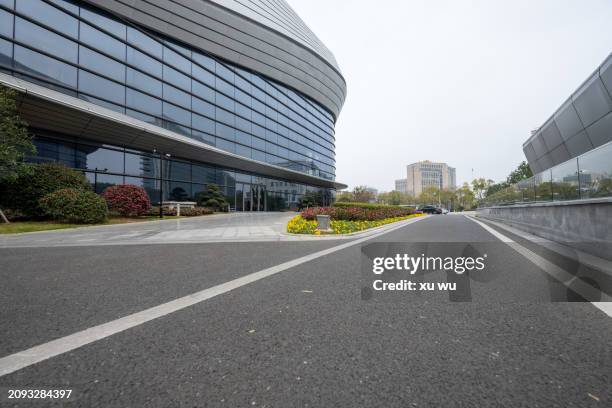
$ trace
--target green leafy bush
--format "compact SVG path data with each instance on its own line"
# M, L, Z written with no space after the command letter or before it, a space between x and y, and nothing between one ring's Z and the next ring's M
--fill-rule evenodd
M224 195L220 190L219 186L215 184L208 184L206 191L196 193L195 198L198 206L205 207L209 207L218 210L226 211L229 204Z
M61 189L65 189L69 188L81 191L91 191L91 187L86 177L80 172L69 168L63 165L54 163L47 163L43 164L33 164L20 169L16 179L3 184L0 188L1 205L5 207L20 211L28 216L42 216L43 212L40 206L40 199L48 194Z
M381 209L385 210L392 209L410 209L410 208L414 209L414 207L405 206L391 205L371 203L353 202L337 202L333 204L333 207L353 207L365 209L376 210Z
M104 222L107 218L107 207L106 202L102 197L92 192L68 188L55 191L46 195L40 199L39 205L44 214L52 219L64 222L82 224L92 224Z

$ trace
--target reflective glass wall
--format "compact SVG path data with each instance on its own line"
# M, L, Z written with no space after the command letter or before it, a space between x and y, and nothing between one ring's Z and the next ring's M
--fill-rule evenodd
M575 158L560 164L487 197L482 201L481 206L508 205L535 202L563 201L581 199L612 197L612 141Z
M331 180L335 177L334 119L332 115L313 101L278 83L152 33L76 2L61 0L0 0L0 70L28 80L187 136L235 154Z
M164 179L161 191L164 201L193 201L198 192L205 191L208 184L217 184L230 203L230 209L240 211L277 211L297 208L304 194L311 192L317 193L323 204L330 205L335 196L335 191L241 172L172 157L161 160L159 155L115 146L90 143L43 131L33 130L35 134L36 155L27 159L33 163L58 162L70 167L82 170L91 183L95 191L100 193L108 186L120 184L131 184L143 187L147 192L152 203L158 203L160 199L160 180Z

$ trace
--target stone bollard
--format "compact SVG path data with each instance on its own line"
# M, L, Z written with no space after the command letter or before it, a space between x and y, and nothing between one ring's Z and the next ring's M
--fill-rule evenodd
M329 215L318 215L316 216L317 222L317 230L324 232L331 232L330 217Z

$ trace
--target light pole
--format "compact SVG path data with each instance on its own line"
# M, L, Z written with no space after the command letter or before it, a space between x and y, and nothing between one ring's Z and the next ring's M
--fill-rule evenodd
M160 171L160 179L159 200L159 218L162 219L163 217L163 157L165 156L170 159L171 155L167 153L165 155L161 152L157 152L157 149L153 148L153 153L159 153Z
M98 169L97 166L94 170L94 191L97 192L97 178L98 172L102 172L105 173L109 170L106 168L102 169Z

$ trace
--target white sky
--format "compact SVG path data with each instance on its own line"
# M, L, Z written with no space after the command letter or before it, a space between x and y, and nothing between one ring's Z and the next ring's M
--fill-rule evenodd
M288 0L293 8L335 55L348 85L348 96L336 126L337 180L353 186L364 184L386 191L394 189L394 180L405 176L405 165L420 160L444 161L457 168L457 184L470 180L472 167L475 176L501 180L524 159L522 144L529 136L532 129L541 125L612 51L612 0L381 0L376 2L360 0Z

